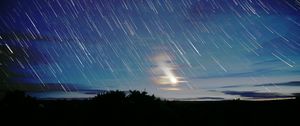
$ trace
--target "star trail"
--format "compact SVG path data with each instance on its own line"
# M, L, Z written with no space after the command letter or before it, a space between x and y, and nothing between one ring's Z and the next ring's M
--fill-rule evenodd
M219 97L226 99L233 99L237 97L252 99L250 96L245 97L237 92L272 93L287 95L300 92L299 84L300 78L300 0L294 0L25 0L1 0L0 5L0 62L1 90L24 90L37 97L90 97L100 91L107 90L144 90L163 98L186 98ZM299 83L291 87L290 83Z

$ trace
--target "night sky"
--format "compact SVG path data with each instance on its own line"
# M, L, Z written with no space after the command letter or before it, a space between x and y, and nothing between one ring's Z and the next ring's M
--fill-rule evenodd
M144 90L159 97L172 99L213 100L232 99L236 98L247 99L256 99L283 98L300 92L300 0L295 0L1 0L0 5L0 91L17 90L23 90L36 97L43 98L80 98L91 97L100 92L108 90Z

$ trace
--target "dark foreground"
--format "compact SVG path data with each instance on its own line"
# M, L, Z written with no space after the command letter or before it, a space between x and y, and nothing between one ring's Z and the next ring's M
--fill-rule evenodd
M23 124L34 123L45 125L53 124L57 125L68 124L81 124L86 125L90 124L97 125L111 125L115 124L130 125L233 125L289 125L299 125L300 99L269 101L242 101L238 100L232 101L217 101L201 102L193 101L189 102L179 101L163 101L151 96L138 92L134 95L126 96L119 92L112 94L100 95L93 99L85 100L39 100L19 94L13 94L0 102L1 123L7 123L11 125L15 123L19 123Z

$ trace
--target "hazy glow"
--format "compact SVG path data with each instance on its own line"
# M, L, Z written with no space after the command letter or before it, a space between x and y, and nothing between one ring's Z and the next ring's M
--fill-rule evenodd
M177 84L178 81L176 77L172 76L169 77L171 83L173 84Z
M172 59L168 54L164 53L160 53L160 54L154 56L153 61L155 65L154 69L152 71L153 77L154 75L153 79L156 84L163 85L169 85L176 86L183 81L178 80L183 77L179 77L174 73L176 72L176 68L172 61Z
M178 88L171 87L169 88L160 88L161 90L168 91L180 91L180 89Z

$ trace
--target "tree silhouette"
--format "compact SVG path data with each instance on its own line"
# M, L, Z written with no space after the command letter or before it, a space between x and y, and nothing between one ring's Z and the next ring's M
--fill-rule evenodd
M131 89L129 92L129 95L127 97L129 101L134 102L150 102L158 100L158 98L157 98L153 95L150 96L146 91L142 91L142 92L135 90L132 91Z
M94 97L93 100L101 101L110 102L121 102L125 100L126 96L125 92L117 90L115 91L110 91L100 94L96 94L98 95Z
M147 95L149 94L145 91L131 90L127 93L123 91L115 90L117 91L110 91L100 94L99 94L93 98L93 100L107 102L128 102L139 103L152 102L160 100L157 98L153 95Z

